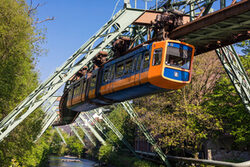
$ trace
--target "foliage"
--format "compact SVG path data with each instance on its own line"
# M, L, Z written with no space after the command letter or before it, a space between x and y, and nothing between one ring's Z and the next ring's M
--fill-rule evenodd
M250 119L249 114L246 110L239 96L236 92L234 87L230 80L225 73L218 81L214 89L214 91L206 96L206 100L203 105L207 107L207 112L217 116L222 122L223 130L223 134L230 135L234 137L234 141L233 146L234 149L250 149L250 123L249 125ZM241 61L249 77L250 71L250 56L245 56L241 57Z
M158 165L156 165L150 162L149 162L142 160L138 160L140 161L136 161L133 163L133 167L155 167L160 166ZM161 166L159 167L163 167L163 165L160 165Z
M36 55L40 50L37 44L42 41L43 37L38 32L33 24L33 20L28 13L29 8L25 1L26 0L1 0L0 4L0 77L0 121L19 103L32 91L38 86L38 76L34 69ZM40 109L32 114L16 128L11 133L11 134L0 143L0 162L1 166L9 166L12 162L15 164L30 166L29 165L35 164L35 161L39 162L39 157L41 154L38 149L41 149L42 145L37 145L33 142L36 138L41 128L41 123L43 116L43 114ZM33 156L29 156L32 152Z
M98 159L103 162L107 162L109 161L111 157L114 153L113 148L112 150L113 146L110 144L106 144L108 145L102 145L99 150Z
M63 143L61 138L58 133L54 133L54 135L52 141L50 145L50 154L53 155L57 155L62 156L66 150L66 147L64 143ZM62 135L63 133L64 138L66 138L66 134L65 133L61 131Z
M172 154L179 154L183 156L188 152L193 154L200 149L204 140L211 138L217 133L219 133L221 129L220 121L216 117L209 113L207 113L201 105L205 94L212 91L215 84L214 79L219 77L221 74L221 68L214 68L219 64L219 60L217 60L214 53L211 52L200 56L206 57L206 59L202 58L196 58L193 65L192 83L181 89L141 98L135 100L136 107L140 115L141 120L146 126L153 136L157 139L158 143L161 147L166 149L167 152L172 150Z
M115 166L124 167L129 167L127 166L132 167L163 167L163 165L158 165L148 161L136 158L137 157L127 155L123 153L119 152L115 153L117 154L112 154L111 158L110 156L110 161L109 163Z
M240 43L239 43L235 45L242 48L242 50L241 50L245 55L250 56L250 40L245 40L247 41L243 41Z
M67 154L79 157L81 156L83 149L82 142L81 144L77 137L73 136L71 136L67 141L68 146L67 144L68 151L66 151Z

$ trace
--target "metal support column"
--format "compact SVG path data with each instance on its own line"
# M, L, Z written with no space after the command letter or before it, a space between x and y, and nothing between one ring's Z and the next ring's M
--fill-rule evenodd
M87 112L85 114L87 117L95 126L105 137L107 140L108 138L105 132L104 131L103 125L102 127L99 122L94 119L90 114L91 113Z
M103 145L106 145L106 142L105 141L98 133L90 124L81 114L79 116L81 120L85 123L94 135Z
M94 146L96 146L96 144L94 140L90 134L88 133L87 129L84 128L81 123L77 122L77 123L87 137Z
M250 84L249 79L239 58L239 57L233 47L233 46L230 45L216 50L216 52L229 77L233 84L235 88L243 102L243 103L250 114Z
M103 120L110 129L116 134L120 141L121 140L124 144L135 156L139 158L139 157L136 153L131 145L126 141L124 137L114 125L108 118L104 113L101 108L100 111L101 111L100 113L102 116ZM98 114L96 110L95 110L97 114Z
M143 124L138 120L138 115L129 102L123 102L121 103L126 111L130 116L135 124L139 127L140 131L144 134L148 141L153 147L156 152L165 164L169 167L171 167L171 166L167 159L167 155L165 155L163 151L161 149L157 144L155 140L152 136L147 130Z
M84 142L80 136L77 131L71 123L69 126L74 133L83 145L85 147L86 146Z
M31 111L29 109L24 113L19 118L15 120L15 118L14 118L9 115L8 116L4 118L3 122L1 122L0 127L0 141L1 141L6 137L7 137L10 132L18 125L30 114L31 114ZM49 107L45 107L46 110L44 111L46 112L48 111L50 107L51 107L58 97L50 97L47 101ZM47 118L48 117L44 118L47 119ZM9 121L6 121L7 120Z
M40 133L37 137L35 141L36 142L44 133L48 128L50 126L51 126L56 119L58 115L55 111L56 107L54 106L53 110L52 108L53 113L50 117L45 123L43 120L43 127Z
M55 128L59 135L65 145L67 145L67 144L61 132L58 127L55 127Z
M78 71L85 65L90 65L91 61L98 52L106 48L117 37L122 34L125 29L129 26L145 12L143 10L133 9L129 9L127 8L120 11L115 15L93 36L85 43L64 63L63 63L61 67L57 68L53 75L40 85L25 99L7 116L0 122L0 141L5 137L21 122L28 116L36 109L40 106L49 98L67 81ZM25 108L27 111L23 115L22 112Z

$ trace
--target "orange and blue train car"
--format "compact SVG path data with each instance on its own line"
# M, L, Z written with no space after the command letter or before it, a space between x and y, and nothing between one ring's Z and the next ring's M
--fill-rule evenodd
M110 60L101 67L93 71L90 77L85 76L71 84L69 88L66 106L70 110L78 112L87 111L106 105L109 105L114 103L132 99L164 91L182 88L191 81L191 76L192 64L195 50L194 46L180 41L172 40L165 40L146 44L120 57Z

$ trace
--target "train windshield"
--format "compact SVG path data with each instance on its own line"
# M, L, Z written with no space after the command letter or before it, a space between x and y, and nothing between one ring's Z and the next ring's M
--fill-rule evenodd
M168 65L185 69L189 70L190 68L192 52L192 48L188 46L182 44L169 42L168 45L167 50L166 65Z

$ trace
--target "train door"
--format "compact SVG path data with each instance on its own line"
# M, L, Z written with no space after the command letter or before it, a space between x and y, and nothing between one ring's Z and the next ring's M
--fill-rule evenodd
M165 57L164 56L166 52L166 42L160 41L162 42L154 42L152 45L151 53L150 68L148 75L150 81L157 82L159 82L162 74L163 66L163 62Z

